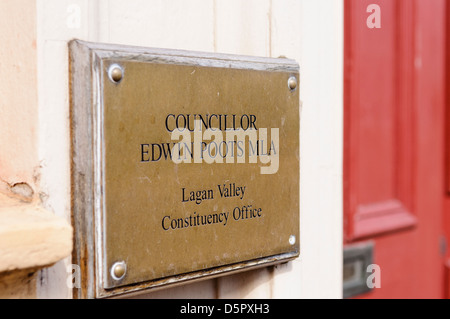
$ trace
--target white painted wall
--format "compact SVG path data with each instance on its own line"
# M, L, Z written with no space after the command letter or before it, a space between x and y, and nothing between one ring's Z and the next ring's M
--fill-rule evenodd
M342 225L343 73L343 0L103 0L35 0L37 4L38 93L39 107L39 157L41 165L40 195L44 205L62 217L70 219L70 155L67 41L74 38L92 41L122 44L225 53L277 57L283 55L297 60L300 65L301 124L300 137L301 148L300 191L301 229L301 258L287 264L177 287L143 295L144 298L273 298L340 298L342 293ZM66 267L71 264L69 259L41 272L38 282L38 297L43 297L71 298L71 291L66 284L67 276Z

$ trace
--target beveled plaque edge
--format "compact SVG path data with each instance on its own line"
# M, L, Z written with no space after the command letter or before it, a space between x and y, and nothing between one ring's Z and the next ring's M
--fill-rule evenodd
M94 53L100 59L108 59L113 58L118 61L122 60L143 62L150 61L154 63L164 63L213 67L242 69L286 72L299 73L299 64L294 60L286 58L277 58L215 53L169 49L151 48L111 44L96 43L77 40L72 40L69 45L72 47L81 46Z
M91 167L93 160L92 149L88 146L92 143L89 139L93 136L87 132L91 130L91 124L92 109L85 107L74 107L81 104L92 105L91 95L92 89L90 81L83 82L76 80L81 78L90 79L92 74L91 65L91 59L88 48L81 45L73 40L69 45L69 88L70 136L71 142L70 146L71 158L71 217L74 230L72 262L80 267L80 288L73 288L73 298L93 298L95 294L95 275L92 252L94 252L93 243L94 237L88 229L93 229L92 222L94 211L92 204L93 194L89 191L93 185L92 176L93 169ZM86 108L84 116L82 110Z
M299 75L299 66L294 60L282 58L270 58L162 49L95 43L72 39L69 43L69 82L71 153L71 215L74 228L74 247L72 255L72 263L80 266L81 276L81 288L73 288L73 298L103 298L117 296L123 294L135 294L145 290L157 290L190 282L213 278L228 274L264 267L293 260L300 255L300 251L265 257L193 272L110 289L104 289L102 274L104 251L102 236L103 202L102 187L103 183L102 168L102 94L103 60L108 59L160 63L255 70L278 72L289 72Z
M153 292L167 288L171 288L189 283L201 281L239 273L260 268L267 267L291 261L299 257L300 251L271 256L223 266L211 268L179 275L171 276L146 282L125 286L118 287L113 289L104 290L97 296L100 298L112 298L123 295L131 296L147 292Z

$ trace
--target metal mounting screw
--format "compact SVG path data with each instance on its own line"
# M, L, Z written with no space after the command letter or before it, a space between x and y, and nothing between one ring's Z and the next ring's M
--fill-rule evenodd
M295 90L297 87L297 81L296 77L293 76L288 79L288 86L291 91Z
M114 280L119 280L123 279L125 275L127 270L126 263L123 261L114 263L111 269L111 275Z
M296 242L296 237L295 235L291 235L289 238L289 243L290 245L294 245Z
M123 70L121 66L117 64L114 64L110 66L108 70L108 75L111 81L115 83L119 83L122 80L124 71Z

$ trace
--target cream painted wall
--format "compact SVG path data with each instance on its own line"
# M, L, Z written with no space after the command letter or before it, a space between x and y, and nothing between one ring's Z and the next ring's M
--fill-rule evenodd
M300 132L301 154L300 185L301 235L301 257L290 263L145 294L139 297L151 298L340 298L342 294L342 196L343 30L343 0L93 0L37 0L38 125L38 155L41 166L39 187L44 206L65 218L70 219L70 184L68 68L67 40L75 38L91 41L190 50L276 57L283 55L299 61L301 78L301 128ZM66 259L52 267L41 271L38 282L38 298L71 298L71 291L66 284L70 260Z
M37 124L35 120L37 116L37 82L36 71L37 67L36 54L36 10L35 3L27 0L5 0L0 2L0 38L2 42L0 49L0 134L0 191L11 196L20 195L19 185L26 191L20 199L30 201L36 199L36 182L38 178L38 171L39 165L37 155L36 138ZM23 88L27 88L26 93Z

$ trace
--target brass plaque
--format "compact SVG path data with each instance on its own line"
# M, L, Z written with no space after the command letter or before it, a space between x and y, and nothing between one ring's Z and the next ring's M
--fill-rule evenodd
M298 67L292 60L255 58L181 52L134 52L132 48L115 49L91 47L87 50L96 52L93 64L91 101L92 113L92 156L94 199L94 235L97 281L105 293L114 288L148 283L148 287L161 280L194 277L244 268L261 263L295 258L299 253L299 108ZM76 65L77 55L73 53L72 64Z

